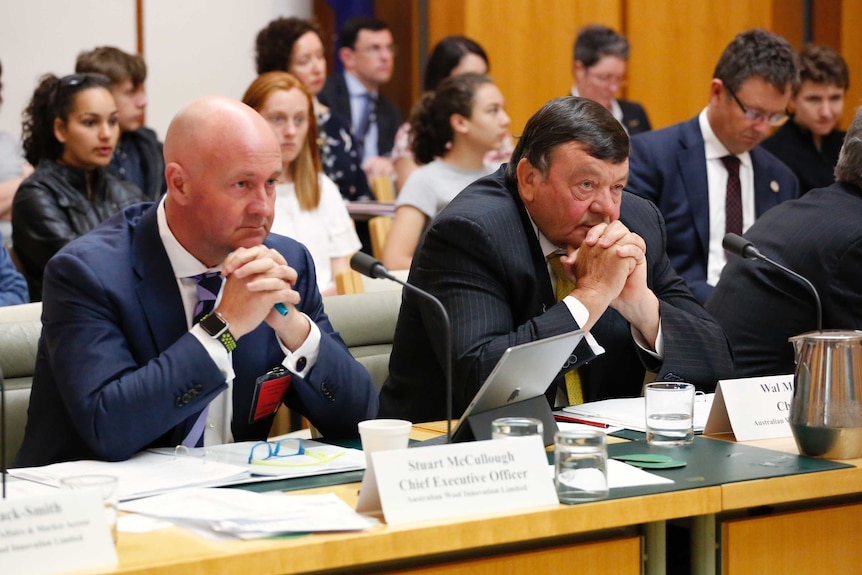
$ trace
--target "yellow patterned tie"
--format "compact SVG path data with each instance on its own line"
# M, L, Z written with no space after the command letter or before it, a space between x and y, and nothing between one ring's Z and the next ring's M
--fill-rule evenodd
M572 292L575 286L563 272L560 260L562 254L556 253L548 255L547 259L556 278L556 287L555 292L557 302L561 301ZM565 374L566 388L568 401L570 405L576 405L584 403L582 385L581 379L577 369L573 369Z

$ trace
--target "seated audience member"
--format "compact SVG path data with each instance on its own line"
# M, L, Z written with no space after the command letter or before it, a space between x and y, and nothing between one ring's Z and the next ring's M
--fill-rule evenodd
M373 197L348 125L344 119L332 113L331 109L320 102L317 97L324 85L326 78L326 62L321 32L315 24L299 18L291 17L275 19L259 32L256 41L256 65L258 74L274 71L285 71L300 79L313 96L319 134L317 138L324 172L337 186L342 196L348 200L368 199Z
M717 281L726 261L722 240L727 232L741 233L766 211L782 202L799 196L798 182L792 171L768 152L757 146L769 133L770 128L786 120L785 110L793 88L798 84L797 57L786 40L767 31L754 29L738 34L722 53L713 74L706 108L696 117L663 129L639 134L631 139L631 169L628 190L653 202L663 214L667 230L668 255L675 269L683 278L698 301L705 302Z
M410 175L396 201L396 215L384 249L383 262L389 269L399 270L408 269L420 237L430 220L470 183L492 172L497 166L484 163L485 154L492 150L499 150L508 135L509 118L505 112L503 96L488 76L470 73L449 78L443 81L434 92L426 93L416 105L411 116L412 146L416 159L425 164Z
M101 75L77 74L58 78L50 74L43 77L24 113L23 132L26 159L36 167L35 172L22 182L15 196L13 204L13 235L15 248L29 286L31 301L41 300L43 270L48 260L68 242L88 232L116 212L143 199L140 190L132 184L116 178L105 169L111 160L119 135L117 107L109 90L107 78Z
M18 271L7 249L3 244L3 237L0 233L0 306L5 306L21 304L29 302L28 292L26 280Z
M258 111L273 129L281 147L283 168L276 187L275 211L271 232L288 236L302 243L309 250L315 265L318 287L323 295L336 294L334 276L349 269L348 257L360 249L361 245L339 191L333 182L322 173L319 152L313 138L307 136L317 132L312 96L302 82L286 72L268 72L258 77L249 87L243 97L243 102Z
M320 100L350 124L354 141L360 150L360 160L368 178L379 176L391 177L394 172L390 156L395 134L401 122L401 114L395 104L380 93L381 86L389 82L392 76L396 51L391 31L385 22L375 18L359 16L346 21L340 33L338 55L344 70L328 77L320 94Z
M33 168L24 158L23 150L19 140L6 131L0 131L0 232L7 242L11 244L11 209L14 196L21 182L33 172ZM0 65L0 75L2 75L2 65ZM0 82L0 89L2 89L2 82ZM0 103L2 103L2 97L0 97Z
M251 108L223 97L205 97L188 104L170 123L164 144L168 192L160 202L130 206L89 234L69 244L49 262L45 274L43 322L24 440L15 464L24 466L79 459L123 460L148 447L197 446L265 439L272 423L272 414L255 420L252 408L256 380L276 368L285 368L292 378L281 399L287 406L304 414L326 437L357 437L357 422L376 415L377 399L369 374L352 356L328 320L317 287L312 259L299 242L270 233L276 182L282 168L282 155L271 127ZM281 301L289 309L284 316L272 307Z
M639 103L616 98L618 91L625 85L626 71L630 48L626 37L603 25L590 25L581 29L576 37L573 49L572 74L575 83L570 94L591 99L606 107L631 135L649 131L651 127L646 111Z
M110 90L117 106L120 131L120 139L107 170L117 177L135 184L142 192L146 201L156 201L165 191L163 147L154 131L143 126L147 97L143 86L148 72L142 56L129 54L113 47L97 47L89 52L82 52L77 56L76 73L98 73L110 79Z
M762 253L810 280L818 292L822 302L822 329L862 330L862 170L862 110L859 110L848 131L835 168L836 182L827 187L813 190L796 200L784 203L765 214L744 234ZM736 377L787 374L795 371L794 352L787 338L817 329L815 299L809 288L794 278L766 263L732 257L723 271L719 282L706 304L707 309L723 327L732 345Z
M469 73L487 74L489 70L489 62L485 51L478 43L464 36L449 36L439 41L430 54L425 71L423 86L425 92L434 91L442 80L451 76ZM404 122L396 134L391 156L396 174L396 185L399 190L403 188L408 176L418 167L410 147L411 131L409 122ZM485 157L485 163L496 166L509 159L513 146L511 138L507 137L502 147L488 152Z
M836 128L842 117L846 93L849 86L849 74L847 64L838 53L825 46L806 45L800 53L800 83L789 102L790 119L761 145L776 156L792 170L799 180L801 194L816 188L826 187L835 181L834 170L844 138L844 132Z
M566 97L551 101L529 119L508 164L467 187L432 222L417 249L410 272L410 282L438 297L452 318L454 414L461 414L508 347L584 328L592 334L579 346L546 393L552 405L640 395L646 369L658 372L659 379L684 380L708 391L733 370L729 345L721 329L693 297L668 262L660 214L653 204L623 191L628 174L629 137L619 122L602 106L586 98ZM380 392L380 417L401 417L416 422L442 419L445 413L444 352L437 313L427 302L405 290L394 338L389 379Z

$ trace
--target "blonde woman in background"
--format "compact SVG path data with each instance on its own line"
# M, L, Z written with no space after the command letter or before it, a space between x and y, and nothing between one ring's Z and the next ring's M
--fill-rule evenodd
M336 294L334 276L348 269L348 256L360 249L361 245L337 187L322 171L319 150L315 142L317 127L312 95L300 80L285 72L273 71L261 75L247 88L242 101L258 111L272 127L281 146L283 169L276 188L275 214L271 232L291 237L303 243L309 251L315 264L319 289L322 295Z

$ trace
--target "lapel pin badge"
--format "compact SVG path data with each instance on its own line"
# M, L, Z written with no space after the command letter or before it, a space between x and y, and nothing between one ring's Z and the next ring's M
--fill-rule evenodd
M779 184L777 181L773 180L770 183L770 187L773 192L775 193L779 192L780 188Z

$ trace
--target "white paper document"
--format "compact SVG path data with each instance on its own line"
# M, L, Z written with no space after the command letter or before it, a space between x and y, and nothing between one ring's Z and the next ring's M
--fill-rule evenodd
M584 420L607 424L613 427L620 427L637 431L646 431L645 408L645 397L640 397L603 400L565 407L563 411ZM693 426L695 432L702 432L706 424L715 394L698 394L695 396Z
M663 484L672 484L673 480L648 472L614 459L607 459L607 474L608 486L610 489L626 487L632 487ZM555 468L553 464L549 466L549 473L552 478L555 476Z
M280 534L331 531L353 531L366 529L374 523L361 516L334 494L312 495L287 495L279 493L260 494L240 489L196 488L176 491L153 497L126 502L120 505L121 510L172 521L182 526L193 527L199 532L203 529L244 539L266 537Z
M9 473L15 477L57 487L62 478L76 475L99 474L115 475L119 480L119 497L121 501L154 495L172 490L193 487L212 487L266 480L317 475L365 468L364 454L359 450L334 446L311 441L304 441L305 455L275 458L270 465L248 465L248 456L253 442L236 443L209 447L177 450L170 448L142 452L123 462L109 462L88 460L59 463L38 467L12 469Z

